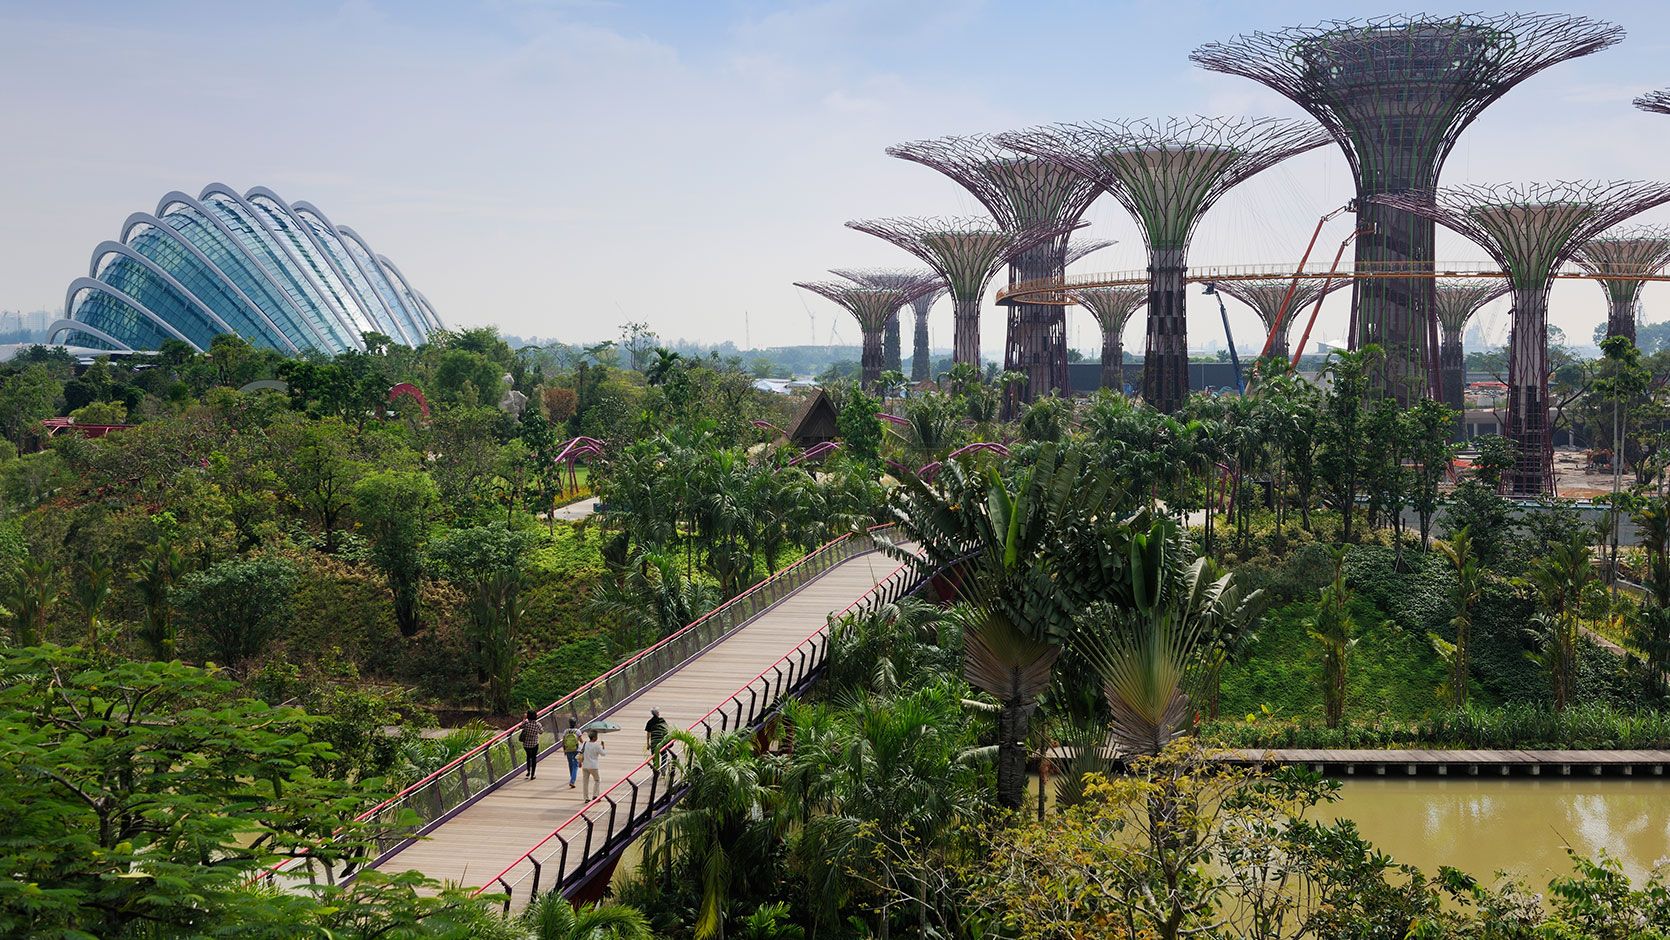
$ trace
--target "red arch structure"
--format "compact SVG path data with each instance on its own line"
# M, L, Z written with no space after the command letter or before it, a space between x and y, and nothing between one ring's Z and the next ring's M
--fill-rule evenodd
M568 485L570 489L577 489L577 477L575 468L578 461L587 458L599 458L603 456L604 443L592 437L578 436L566 443L562 449L554 459L555 463L563 465L568 475Z
M411 383L399 383L391 388L388 393L387 402L392 406L399 397L410 397L416 401L422 415L427 420L430 416L430 406L421 390Z
M1006 459L1011 455L1009 450L1004 444L993 442L976 442L958 449L948 454L945 460L951 460L969 454L981 452L989 452ZM934 478L943 465L943 461L935 461L921 467L918 471L918 475L925 480L930 480Z

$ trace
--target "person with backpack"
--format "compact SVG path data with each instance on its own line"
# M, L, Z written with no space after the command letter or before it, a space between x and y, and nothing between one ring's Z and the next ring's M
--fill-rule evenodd
M598 739L598 731L590 730L581 749L581 763L583 778L582 798L588 802L597 798L601 791L600 781L601 759L605 752L605 744Z
M666 739L668 732L668 723L661 715L660 708L651 708L651 716L645 727L647 739L647 749L652 759L659 765L661 758L660 749Z
M569 788L573 790L577 785L580 763L581 740L576 717L570 717L561 742L563 751L567 761L570 774Z
M525 716L525 720L522 724L519 737L524 749L526 757L526 778L530 780L535 779L535 774L541 734L537 716L533 710L528 710Z

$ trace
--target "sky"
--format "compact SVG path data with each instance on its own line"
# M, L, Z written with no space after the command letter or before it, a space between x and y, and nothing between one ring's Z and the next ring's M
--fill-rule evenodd
M1078 120L1191 114L1304 116L1263 85L1195 68L1186 57L1199 44L1244 32L1396 10L1348 2L1092 2L1088 0L704 0L450 0L446 2L0 2L0 191L10 218L0 229L0 310L61 309L65 288L132 211L152 211L163 194L223 182L241 190L264 184L289 201L309 201L391 258L452 326L495 325L512 334L583 343L613 337L627 321L645 321L665 338L759 346L858 341L857 323L833 304L792 287L833 267L915 267L908 254L842 223L875 216L979 214L979 204L944 176L882 152L897 141ZM1620 23L1630 35L1614 49L1553 67L1508 93L1467 130L1446 167L1443 183L1670 177L1670 117L1633 110L1632 97L1670 83L1670 8L1657 2L1566 2L1557 9ZM1235 189L1199 225L1190 264L1295 264L1319 216L1352 196L1345 158L1332 146L1291 160ZM1120 242L1076 264L1074 272L1140 270L1143 245L1123 209L1105 195L1089 210L1087 235ZM1561 282L1553 296L1550 321L1584 343L1605 314L1602 292L1591 282ZM1194 294L1189 303L1191 345L1223 343L1215 298ZM1343 340L1349 291L1326 304L1315 335ZM1076 308L1069 312L1069 341L1087 353L1100 348L1094 321ZM1257 319L1230 299L1230 321L1240 347L1259 346ZM1646 320L1670 319L1670 285L1651 284L1643 295ZM1441 233L1441 260L1484 261L1480 248ZM992 356L1002 347L1002 309L987 306L982 343ZM1506 335L1506 299L1479 318L1487 340ZM935 347L950 346L950 309L943 300L930 320ZM1335 220L1318 241L1329 256L1352 222ZM1140 321L1126 331L1127 348L1141 350ZM1670 208L1641 216L1641 221L1670 224Z

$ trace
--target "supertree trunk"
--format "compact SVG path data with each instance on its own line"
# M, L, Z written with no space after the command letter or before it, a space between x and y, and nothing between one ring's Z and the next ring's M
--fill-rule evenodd
M1515 289L1514 298L1515 307L1510 340L1507 435L1517 448L1516 464L1507 481L1509 492L1514 495L1538 496L1552 492L1551 442L1549 432L1547 331L1548 288Z
M888 317L884 337L884 369L902 372L901 327L901 312L896 310Z
M980 364L980 298L956 299L954 306L954 330L953 363L967 363L978 368Z
M867 390L875 389L884 366L884 330L868 330L863 331L863 341L861 359L861 379L863 387Z
M1121 335L1116 331L1104 330L1102 340L1101 363L1101 387L1124 393L1123 353Z
M1610 300L1607 327L1607 337L1623 336L1628 338L1632 344L1636 342L1636 321L1633 298L1627 301L1617 298Z
M1457 411L1465 409L1465 360L1462 335L1458 332L1444 331L1440 348L1440 366L1442 383L1442 402Z
M1427 368L1435 311L1434 280L1430 277L1371 277L1354 281L1353 323L1354 349L1374 343L1382 348L1380 388L1404 405L1427 396L1431 381ZM1356 270L1430 271L1434 263L1435 223L1406 211L1369 201L1370 190L1399 191L1412 187L1408 181L1394 180L1390 188L1373 186L1365 180L1358 210L1359 226L1364 230L1355 241Z
M913 382L922 382L930 380L932 368L928 324L928 309L919 309L915 314L912 367L911 375Z
M1016 390L1018 398L1011 406L1027 403L1053 392L1066 396L1071 391L1067 373L1067 350L1064 306L1058 305L1018 302L1010 308L1006 341L1005 369L1024 373L1028 380ZM1012 263L1012 281L1029 281L1041 279L1059 279L1064 275L1066 238L1062 236L1022 252Z
M1160 412L1171 413L1180 409L1188 395L1185 256L1183 249L1156 249L1151 252L1149 270L1150 279L1143 387L1144 399Z

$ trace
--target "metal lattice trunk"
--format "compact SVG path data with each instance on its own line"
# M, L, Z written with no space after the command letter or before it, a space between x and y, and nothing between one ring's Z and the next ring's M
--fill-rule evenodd
M1122 334L1130 318L1138 308L1147 303L1148 289L1131 286L1113 286L1078 289L1068 292L1068 298L1086 309L1097 321L1102 337L1100 386L1123 393L1125 386Z
M929 315L934 304L945 291L943 286L913 301L911 305L914 315L914 328L911 378L914 383L929 381L932 377L932 366L929 327Z
M1534 14L1491 16L1464 14L1444 17L1396 16L1370 20L1336 21L1266 33L1255 33L1199 47L1190 58L1207 69L1250 78L1278 91L1315 116L1341 146L1354 172L1360 228L1355 248L1356 272L1414 275L1357 278L1351 334L1354 346L1378 343L1385 351L1378 381L1383 390L1403 401L1434 392L1430 353L1437 342L1436 303L1431 277L1434 269L1434 230L1429 220L1376 200L1380 196L1409 190L1431 191L1461 132L1488 106L1520 82L1553 64L1603 49L1623 39L1621 28L1582 17Z
M901 323L901 310L896 310L888 317L884 332L883 351L884 369L902 372Z
M1186 313L1186 264L1182 248L1152 252L1151 257L1143 391L1144 398L1157 409L1169 413L1181 408L1189 392Z
M1045 394L1069 395L1071 391L1068 369L1068 350L1064 305L1021 301L1013 303L1010 309L1004 369L1026 374L1026 382L1019 391L1019 401L1027 401ZM1018 254L1011 262L1011 283L1041 279L1061 279L1065 273L1067 247L1065 235L1046 241Z

